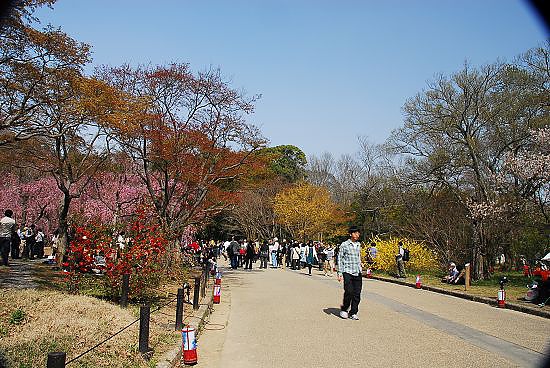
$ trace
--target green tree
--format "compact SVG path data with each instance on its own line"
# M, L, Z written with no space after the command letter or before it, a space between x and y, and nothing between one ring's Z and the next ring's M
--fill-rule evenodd
M264 156L268 160L270 169L276 174L280 176L290 183L294 183L299 180L303 180L305 175L305 168L307 161L305 154L298 147L291 145L281 145L279 146L265 148L261 150L260 155Z

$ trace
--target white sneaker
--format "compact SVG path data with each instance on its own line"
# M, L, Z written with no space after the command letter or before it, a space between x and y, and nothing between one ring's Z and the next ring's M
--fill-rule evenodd
M349 319L355 320L359 320L358 316L356 315L358 314L354 314L350 316L349 315Z
M340 311L340 317L344 319L347 319L348 317L348 312L344 311Z

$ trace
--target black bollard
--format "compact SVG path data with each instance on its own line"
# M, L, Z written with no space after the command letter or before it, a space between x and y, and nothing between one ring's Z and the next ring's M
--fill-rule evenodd
M203 297L203 299L206 295L206 276L207 278L205 271L204 273L204 269L203 272L201 276L202 280L201 281L201 297Z
M64 352L50 352L52 353L48 353L47 362L47 368L63 368L65 367L66 357L66 353Z
M182 329L183 328L183 324L182 322L183 318L184 306L184 290L180 287L177 292L177 296L176 315L175 330L178 331Z
M140 305L140 315L139 338L139 352L146 355L149 351L149 333L150 327L149 329L150 317L150 305Z
M128 274L123 274L122 281L122 291L121 296L120 303L123 308L126 308L128 303L129 285L129 281L130 275Z
M195 277L194 295L193 300L193 308L194 310L198 310L199 308L199 304L200 284L200 277Z

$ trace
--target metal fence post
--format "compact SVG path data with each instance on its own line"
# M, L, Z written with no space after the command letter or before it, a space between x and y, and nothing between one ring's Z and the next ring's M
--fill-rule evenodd
M123 274L122 281L122 291L121 296L120 303L123 308L126 308L128 303L129 285L129 279L130 275L128 274Z
M179 288L177 292L177 296L176 315L175 330L177 331L182 329L183 328L183 324L182 322L183 318L184 306L184 289L180 288Z
M52 353L48 353L47 360L47 368L65 368L66 357L66 353L64 352L50 352Z
M140 315L139 338L139 352L146 355L149 351L149 334L150 312L150 305L140 305Z
M200 288L201 278L199 277L195 277L194 293L193 298L193 308L194 310L198 310L199 308L199 300Z

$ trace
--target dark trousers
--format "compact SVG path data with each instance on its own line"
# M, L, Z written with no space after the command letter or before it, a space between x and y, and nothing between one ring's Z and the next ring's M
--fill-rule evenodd
M43 258L44 256L44 250L45 244L42 240L41 242L36 242L35 245L36 250L36 254L38 258Z
M309 275L311 275L312 266L314 266L310 263L307 264Z
M19 246L20 244L16 241L11 240L11 255L12 259L16 259L20 258L19 251Z
M26 240L24 245L22 255L23 258L29 258L30 254L30 245L32 245L30 241L28 240Z
M358 313L358 307L360 302L362 286L362 277L360 274L356 276L352 275L348 273L343 273L344 285L344 290L343 305L341 306L341 310L346 311L351 307L349 312L351 316Z
M261 268L267 268L267 261L268 257L266 256L260 256L260 262L261 260L260 267Z
M253 257L251 256L247 256L245 259L245 269L252 269L252 265Z
M299 260L297 259L293 259L292 262L292 269L295 270L299 269Z
M0 250L2 258L2 263L4 266L8 266L8 257L10 252L11 242L11 238L4 237L0 237Z

